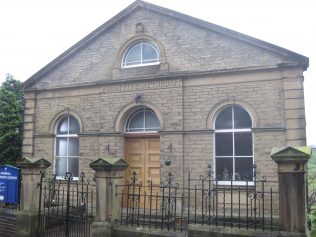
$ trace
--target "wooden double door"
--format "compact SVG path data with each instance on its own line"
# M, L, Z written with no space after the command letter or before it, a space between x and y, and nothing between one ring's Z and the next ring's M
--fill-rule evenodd
M151 181L154 188L152 189L153 195L155 192L159 192L160 180L160 137L138 137L136 138L126 138L125 147L125 160L128 162L129 166L125 174L125 181L130 182L134 172L135 172L138 178L142 183L142 187L141 192L142 196L146 191L146 196L151 192L150 187L150 183ZM149 204L147 200L145 205L144 201L140 201L140 207Z

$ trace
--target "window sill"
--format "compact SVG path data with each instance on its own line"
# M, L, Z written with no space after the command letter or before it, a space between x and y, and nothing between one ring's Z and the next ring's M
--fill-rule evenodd
M67 181L64 176L56 176L56 180L61 181L67 182ZM78 182L79 181L79 177L72 177L71 182Z
M130 65L126 66L122 65L121 68L124 69L132 68L145 67L150 66L159 65L162 63L160 62L156 62L154 63L140 64Z
M164 63L160 62L159 63L151 64L136 65L124 67L121 65L118 67L113 69L112 74L112 80L122 80L131 78L135 79L140 78L152 78L163 74L164 76L168 71L169 73L169 67L168 63Z
M249 182L243 181L217 181L217 184L215 181L213 184L216 188L221 190L228 189L232 189L236 190L241 189L241 190L254 189L255 185L255 182L253 181L247 181Z

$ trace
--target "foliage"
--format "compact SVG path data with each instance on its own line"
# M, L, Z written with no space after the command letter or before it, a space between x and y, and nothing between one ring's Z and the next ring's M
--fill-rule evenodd
M21 157L22 143L23 122L23 118L24 104L23 95L21 91L21 81L15 80L13 76L8 73L5 80L2 84L0 88L0 164L9 164L14 165L17 159Z
M311 237L316 237L316 149L312 149L312 155L308 162L307 166L308 168L307 176L308 182L308 196L307 211L309 215L308 217L309 227L311 230Z

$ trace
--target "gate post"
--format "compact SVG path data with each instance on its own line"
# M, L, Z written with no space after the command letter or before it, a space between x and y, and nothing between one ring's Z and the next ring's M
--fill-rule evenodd
M129 166L123 159L116 157L106 157L104 158L100 158L93 162L89 166L95 170L96 194L96 216L95 220L92 225L92 237L111 237L111 227L114 222L120 214L120 208L121 200L119 196L115 196L115 184L121 184L123 177L123 171Z
M310 157L312 151L307 147L297 148L289 147L284 148L273 148L271 155L272 158L278 165L279 193L279 209L280 227L282 231L305 233L306 227L306 174L306 163Z
M17 237L33 237L37 235L38 223L39 198L40 194L40 189L41 173L45 170L50 166L50 162L43 158L30 158L26 157L16 164L21 170L21 175L22 179L21 186L20 207L20 211L17 216L17 225L18 223L17 232Z

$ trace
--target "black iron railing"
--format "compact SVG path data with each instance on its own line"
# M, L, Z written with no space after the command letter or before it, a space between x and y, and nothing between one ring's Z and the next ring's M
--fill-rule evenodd
M278 188L278 183L264 179L257 180L256 172L253 173L253 178L242 182L238 182L231 180L223 183L213 177L213 172L210 166L207 172L197 178L192 178L189 173L185 184L180 185L174 181L173 175L170 172L165 179L161 181L160 185L154 185L151 181L144 185L135 172L127 184L117 186L116 194L121 196L121 225L127 225L139 227L144 227L167 230L182 231L186 229L188 224L212 225L232 228L233 227L259 230L266 230L273 231L278 230L278 207L279 203Z
M84 173L82 173L78 181L73 180L71 173L67 172L64 180L57 180L55 175L52 179L44 179L44 173L42 173L41 182L39 183L40 189L38 224L39 222L38 236L55 236L64 237L74 236L86 237L90 236L90 226L94 218L95 208L95 193L93 185L86 181Z

